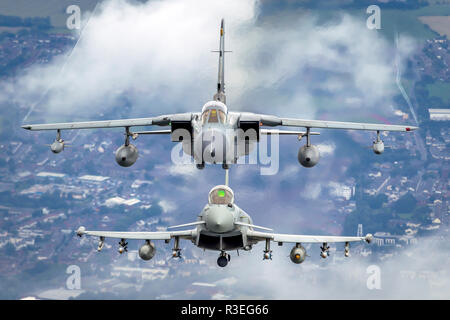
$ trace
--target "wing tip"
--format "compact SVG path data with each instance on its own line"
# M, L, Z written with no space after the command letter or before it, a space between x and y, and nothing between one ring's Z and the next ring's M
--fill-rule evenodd
M405 130L408 131L414 131L420 128L417 126L408 126L410 127L406 127Z
M80 226L76 231L76 234L80 237L86 233L86 228L84 226Z

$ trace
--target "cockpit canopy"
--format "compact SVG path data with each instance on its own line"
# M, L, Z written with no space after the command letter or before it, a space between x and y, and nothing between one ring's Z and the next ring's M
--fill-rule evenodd
M225 104L219 101L209 101L203 106L202 111L202 124L209 123L226 123L227 108Z
M228 187L224 185L220 185L213 188L212 188L209 194L209 204L226 205L234 203L234 194L232 190Z

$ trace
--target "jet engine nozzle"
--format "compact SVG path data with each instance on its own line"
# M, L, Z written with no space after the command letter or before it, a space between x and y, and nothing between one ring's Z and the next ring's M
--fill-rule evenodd
M319 151L317 147L313 145L304 145L299 149L298 156L298 160L301 165L308 168L315 166L319 161L320 157L320 155Z
M381 154L383 153L385 148L384 143L382 140L377 140L379 141L374 141L372 147L374 153L377 154Z
M302 246L298 244L299 245L294 246L291 251L290 254L290 258L293 263L299 264L303 262L306 258L306 249Z
M155 245L151 242L149 241L147 242L139 248L139 254L140 258L147 261L153 258L156 252L156 250Z
M116 161L120 166L124 167L128 167L134 164L136 161L138 157L138 150L134 145L130 144L128 145L123 145L116 150L115 157Z

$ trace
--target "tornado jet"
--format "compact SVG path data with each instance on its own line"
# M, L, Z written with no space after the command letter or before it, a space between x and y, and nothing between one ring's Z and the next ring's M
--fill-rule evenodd
M91 231L82 226L76 231L78 236L90 236L99 237L98 252L103 249L106 238L120 239L118 243L118 252L121 254L128 251L128 240L139 240L144 241L138 251L140 257L144 260L150 260L155 256L156 250L155 241L163 239L167 245L173 240L172 258L181 258L180 240L188 240L201 249L219 251L217 266L226 267L231 258L229 252L237 250L251 251L254 245L260 242L264 242L263 260L272 260L271 242L276 243L281 246L285 243L293 244L290 254L290 260L296 264L303 263L307 256L307 252L303 244L312 243L320 243L320 256L326 259L329 255L329 243L344 243L344 256L349 257L350 242L371 242L373 237L370 233L363 237L355 236L333 236L286 234L274 233L272 229L260 226L254 225L251 217L236 204L233 190L229 187L226 178L226 184L213 187L210 191L208 197L208 202L197 217L196 221L167 228L168 229L183 229L170 231L152 232Z
M301 165L308 168L315 166L319 162L320 154L318 149L311 141L311 137L320 134L310 129L329 129L364 130L376 132L377 136L371 147L376 155L384 152L384 143L380 137L380 132L391 131L409 132L419 128L414 126L315 120L292 118L287 118L271 115L246 112L234 112L229 109L226 103L225 84L225 54L230 51L225 50L225 24L223 18L220 25L220 35L219 50L213 51L219 54L218 69L218 78L215 92L212 100L205 103L199 112L193 112L159 115L143 118L61 123L39 124L26 124L21 127L28 130L56 130L56 139L51 145L51 152L58 153L64 150L65 143L61 136L61 130L108 128L123 127L125 136L124 144L116 150L115 159L120 166L128 167L134 164L138 158L138 149L130 142L130 138L134 140L143 135L170 135L172 142L181 142L183 152L194 159L197 168L204 169L205 163L212 164L222 164L224 169L237 162L239 158L249 154L259 142L261 135L296 135L299 140L306 139L305 144L298 149L298 160ZM272 129L276 127L292 127L301 128L301 131ZM161 127L160 130L133 130L137 127L155 127Z

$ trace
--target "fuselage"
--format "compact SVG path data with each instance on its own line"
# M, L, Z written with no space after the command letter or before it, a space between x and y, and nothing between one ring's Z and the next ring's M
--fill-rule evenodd
M219 101L209 101L204 105L200 114L196 114L191 121L192 129L192 135L190 140L183 140L183 151L187 154L193 156L196 163L200 163L221 164L221 163L232 164L236 163L239 157L248 154L253 150L258 139L258 133L254 130L243 130L239 128L239 118L241 113L228 112L226 105Z
M203 107L201 113L196 115L191 121L192 135L190 141L183 141L183 151L188 154L193 156L195 161L200 167L207 163L215 164L220 163L225 165L236 163L238 158L251 152L258 139L258 132L239 127L240 114L229 113L226 104L224 69L225 61L225 42L225 24L222 18L220 28L220 33L219 50L216 51L219 55L217 89L212 101L207 102ZM245 134L250 136L247 140Z
M203 221L204 223L197 226L197 237L194 242L198 247L206 249L222 251L239 249L250 250L253 243L247 241L246 232L251 227L235 223L241 223L251 225L253 221L248 214L234 203L234 195L232 190L228 187L224 185L220 185L215 187L209 192L208 203L201 212L198 217L198 221Z

